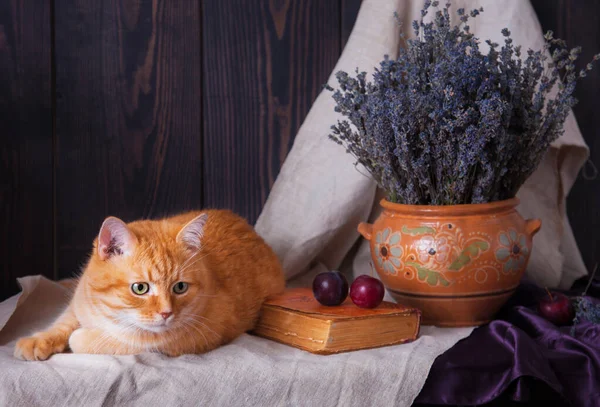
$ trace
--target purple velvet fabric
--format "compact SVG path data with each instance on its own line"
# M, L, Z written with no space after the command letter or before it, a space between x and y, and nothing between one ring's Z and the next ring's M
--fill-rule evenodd
M499 405L506 405L512 401L527 402L534 406L543 401L553 406L567 405L593 407L600 406L600 327L585 320L576 325L574 336L570 334L571 327L558 327L540 317L535 309L538 299L546 293L543 289L528 283L523 283L497 316L497 320L475 329L471 335L437 358L433 365L423 389L415 401L415 405L480 405L495 401L504 400ZM597 304L600 297L600 283L598 277L587 293ZM567 294L580 295L585 287L581 280Z

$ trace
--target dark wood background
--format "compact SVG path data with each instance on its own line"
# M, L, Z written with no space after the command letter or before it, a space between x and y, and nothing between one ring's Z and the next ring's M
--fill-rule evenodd
M42 274L51 278L63 278L78 272L104 217L115 214L127 221L207 206L232 208L254 223L306 113L329 75L349 35L361 0L268 0L260 1L210 0L180 1L158 0L7 0L0 2L0 259L0 300L17 291L16 276ZM596 0L533 0L545 29L552 29L570 43L584 46L584 60L600 49L600 6ZM588 267L595 261L600 225L600 181L579 179L569 200L569 214ZM597 166L600 162L600 144L597 140L600 117L594 111L600 76L598 68L577 91L581 103L574 109Z

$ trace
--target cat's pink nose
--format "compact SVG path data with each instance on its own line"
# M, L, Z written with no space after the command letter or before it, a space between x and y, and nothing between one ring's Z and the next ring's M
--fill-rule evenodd
M165 320L169 318L173 313L173 312L168 311L170 312L162 312L158 313L162 316L162 318Z

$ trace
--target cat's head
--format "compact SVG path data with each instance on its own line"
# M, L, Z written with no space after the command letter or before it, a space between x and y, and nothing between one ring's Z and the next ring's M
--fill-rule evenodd
M191 326L198 318L214 291L214 281L207 267L202 242L207 218L207 214L201 214L184 224L167 220L153 221L140 221L127 224L115 217L109 217L103 223L98 236L94 243L94 251L84 273L88 296L94 310L116 327L124 331L143 330L153 332L163 332L173 328Z

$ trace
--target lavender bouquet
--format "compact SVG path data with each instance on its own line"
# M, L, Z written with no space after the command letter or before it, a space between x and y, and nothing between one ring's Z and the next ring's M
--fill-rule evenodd
M372 82L367 81L365 72L356 71L355 78L340 70L336 75L340 87L333 94L337 111L347 118L333 126L330 138L347 149L387 193L388 200L402 204L446 205L489 202L513 198L521 186L537 167L551 143L563 133L563 123L576 100L573 95L577 80L593 68L591 64L576 72L575 63L581 51L579 47L568 50L565 41L554 38L552 32L547 32L543 49L536 51L530 50L522 57L520 46L514 46L508 29L501 30L505 38L502 46L488 40L489 51L481 53L479 40L469 31L469 17L476 17L483 9L456 11L459 21L457 25L451 25L449 3L440 9L438 1L426 1L419 21L413 21L415 39L406 39L407 47L400 49L398 58L393 60L386 56L375 71ZM436 7L434 19L427 24L423 19L432 7Z

